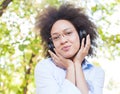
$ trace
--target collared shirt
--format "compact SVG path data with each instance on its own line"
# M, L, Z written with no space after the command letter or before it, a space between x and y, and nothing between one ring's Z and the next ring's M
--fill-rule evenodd
M66 70L63 69L56 66L52 60L53 59L49 58L44 60L43 60L36 65L35 70L35 74L36 90L36 94L82 94L78 88L71 82L65 78L66 74ZM89 94L102 94L103 87L104 81L104 72L100 67L96 67L91 64L86 60L85 59L82 65L82 69L87 83L89 88Z

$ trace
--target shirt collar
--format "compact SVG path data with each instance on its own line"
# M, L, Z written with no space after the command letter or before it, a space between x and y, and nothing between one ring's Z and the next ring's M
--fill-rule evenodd
M83 70L90 69L92 66L93 68L93 65L89 63L85 58L82 64L82 68Z
M84 70L89 69L93 67L94 66L90 63L85 59L84 58L82 65L82 69ZM51 60L53 61L52 58Z

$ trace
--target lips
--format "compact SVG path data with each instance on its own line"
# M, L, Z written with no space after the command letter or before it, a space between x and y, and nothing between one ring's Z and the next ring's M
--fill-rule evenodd
M63 47L62 48L63 51L68 51L69 50L71 46L65 46Z

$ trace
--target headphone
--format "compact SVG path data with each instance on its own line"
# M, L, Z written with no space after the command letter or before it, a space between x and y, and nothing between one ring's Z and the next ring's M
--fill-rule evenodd
M55 53L54 48L55 48L53 42L50 40L48 44L48 48L53 52Z
M87 34L85 30L81 30L77 33L79 33L80 41L80 45L81 43L83 38L85 38L84 43L85 45L86 43L86 38Z
M81 30L78 32L80 39L80 45L81 43L83 38L85 38L84 44L86 44L86 38L87 34L85 30ZM50 40L48 43L48 48L55 53L54 48L55 48L52 41Z

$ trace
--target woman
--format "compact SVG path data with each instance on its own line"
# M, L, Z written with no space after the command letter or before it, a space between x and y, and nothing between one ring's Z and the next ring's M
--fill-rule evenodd
M101 68L93 66L93 65L88 62L85 58L87 56L94 56L94 48L97 46L95 41L97 37L96 26L89 20L88 16L85 15L82 8L77 8L73 5L69 4L64 4L57 8L53 7L49 7L42 11L44 13L42 13L37 17L36 26L40 31L40 35L42 40L42 43L44 47L44 51L46 55L46 59L39 62L36 66L35 71L36 91L37 94L102 94L102 92L104 81L104 72Z

